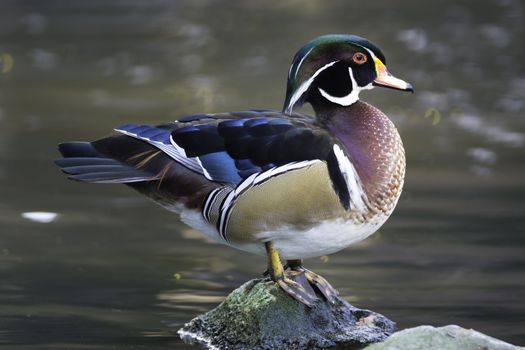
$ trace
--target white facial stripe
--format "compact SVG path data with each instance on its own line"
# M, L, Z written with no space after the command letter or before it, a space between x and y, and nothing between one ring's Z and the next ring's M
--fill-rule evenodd
M369 49L363 46L360 47L362 47L371 55L373 59L376 58L376 55Z
M379 59L378 59L376 55L369 49L365 47L363 47L364 49L368 51L371 56L374 63L374 68L377 73L377 67L375 65L376 60L381 61L379 62L383 62Z
M295 70L294 76L294 80L296 78L299 70L302 64L305 59L310 53L313 49L313 46L303 57L297 66Z
M359 99L359 93L363 90L373 89L373 85L371 83L363 87L359 87L354 77L353 72L351 67L348 67L349 74L352 84L352 91L347 95L342 97L338 97L330 95L326 91L321 88L317 88L323 97L332 102L342 106L349 106L358 101Z
M288 72L288 79L292 78L291 77L292 69L293 69L293 65L291 65Z
M374 59L378 59L376 55L369 49L363 46L356 44L356 46L362 47L364 49L369 53L374 61L376 60Z
M286 109L286 113L290 113L293 106L308 89L314 80L321 72L330 67L336 63L340 61L339 60L328 63L316 71L307 81L303 82L293 95Z

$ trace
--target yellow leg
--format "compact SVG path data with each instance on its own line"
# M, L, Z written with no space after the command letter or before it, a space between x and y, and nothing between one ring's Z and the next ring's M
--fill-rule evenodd
M279 257L278 251L274 247L271 241L265 243L268 261L268 271L272 280L278 284L283 291L298 301L310 307L313 305L317 298L313 289L308 284L306 279L302 273L298 275L296 274L291 275L292 279L285 275L285 273Z
M277 282L279 280L284 278L284 270L280 260L278 252L273 246L273 242L270 241L265 243L266 253L267 251L268 265L268 270L273 281Z

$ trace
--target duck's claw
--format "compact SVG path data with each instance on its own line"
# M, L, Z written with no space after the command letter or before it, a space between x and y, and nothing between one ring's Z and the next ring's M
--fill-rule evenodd
M326 279L319 275L309 270L303 268L304 275L307 280L311 285L315 286L326 299L326 300L332 304L335 304L338 294L337 290L333 287L330 284Z
M294 271L287 271L284 277L276 281L279 285L282 290L295 299L300 302L308 306L308 307L312 307L315 302L318 298L315 292L308 282L308 281L304 273L298 273Z

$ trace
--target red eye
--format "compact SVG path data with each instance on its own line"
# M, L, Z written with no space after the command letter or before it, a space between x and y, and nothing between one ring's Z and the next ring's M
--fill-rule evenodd
M355 63L360 65L363 64L367 61L367 57L364 53L360 52L358 52L353 55L352 59Z

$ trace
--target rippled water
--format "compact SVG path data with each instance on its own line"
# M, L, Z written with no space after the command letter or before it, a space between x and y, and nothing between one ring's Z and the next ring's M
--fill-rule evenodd
M422 2L410 1L360 3L292 0L275 2L165 1L0 1L0 344L10 348L177 348L185 347L173 331L194 316L217 305L233 288L263 272L263 259L205 241L198 233L185 227L174 216L122 186L80 184L67 181L52 164L59 141L93 139L108 134L114 126L127 122L156 123L189 113L235 110L249 108L280 108L284 99L285 77L293 54L305 41L320 34L344 32L362 35L378 43L386 54L390 71L414 84L416 95L376 89L361 96L390 115L400 130L407 150L408 166L405 190L394 215L378 234L327 259L309 259L305 264L329 279L351 303L383 313L397 322L400 328L423 324L443 325L453 323L477 329L513 343L525 345L525 200L525 139L524 4L519 0Z

